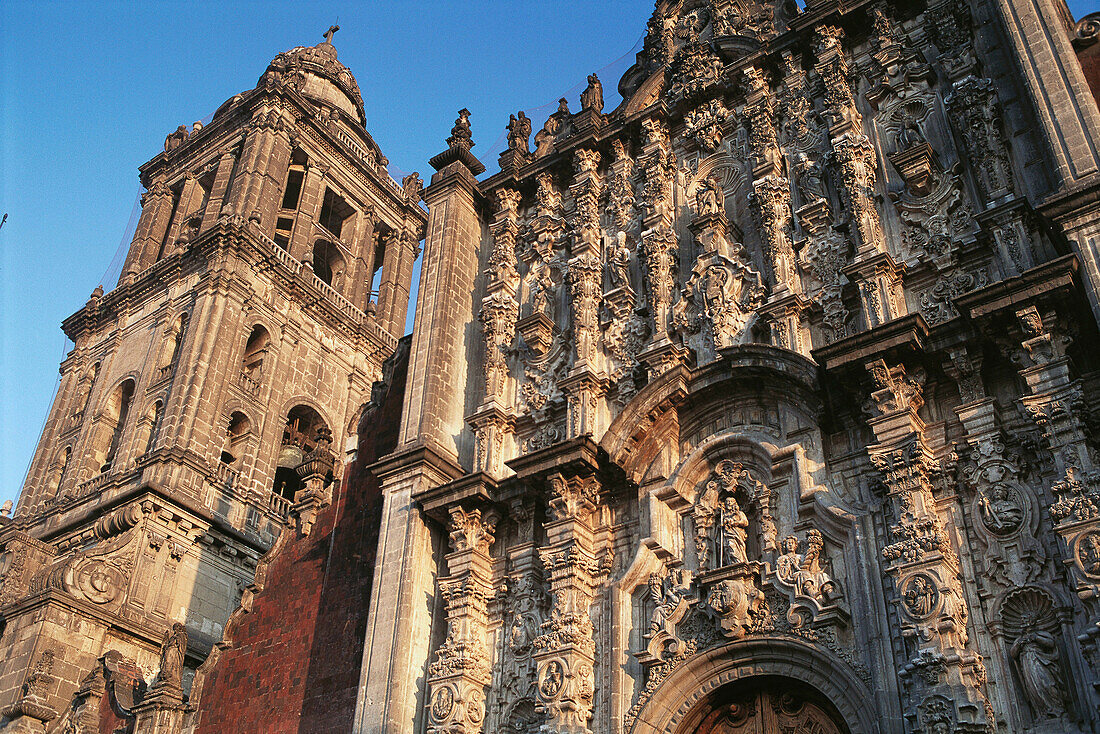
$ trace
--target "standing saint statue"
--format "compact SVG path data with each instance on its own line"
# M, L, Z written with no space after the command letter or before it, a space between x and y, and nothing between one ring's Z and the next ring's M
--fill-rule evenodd
M1015 660L1026 697L1038 718L1056 718L1065 713L1063 694L1065 687L1058 665L1058 654L1054 636L1048 632L1040 630L1030 630L1021 635L1011 646L1010 653Z
M702 180L696 192L697 215L702 216L719 214L723 208L722 195L720 182L714 177L708 177Z
M532 128L530 119L526 117L525 112L521 111L516 115L511 115L509 123L507 127L508 133L507 137L509 149L513 150L526 154L530 152L529 147L529 140Z
M160 669L154 683L154 688L165 686L178 689L182 687L182 676L188 637L185 626L179 622L175 622L170 629L166 630L163 638L160 655Z
M723 554L722 565L726 566L747 562L747 554L746 545L748 522L747 517L733 497L729 497L722 503L720 524L721 540L721 546Z
M602 113L604 106L603 91L602 84L596 74L592 74L587 77L588 85L581 96L581 106L582 110L592 110L598 113Z

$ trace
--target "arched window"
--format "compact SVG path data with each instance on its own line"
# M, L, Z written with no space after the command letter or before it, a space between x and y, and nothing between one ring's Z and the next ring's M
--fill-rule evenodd
M339 289L343 282L343 277L345 270L345 261L336 245L326 240L321 239L316 241L313 250L313 268L315 275L327 284Z
M221 455L221 461L226 464L234 464L241 456L244 440L249 434L251 430L251 422L245 414L236 410L231 416Z
M301 405L294 408L288 413L277 461L273 492L289 500L293 500L298 490L303 487L296 470L304 461L309 452L313 450L319 429L327 429L327 425L318 413L308 406Z
M103 459L100 472L108 472L112 467L116 458L135 391L135 382L131 379L127 379L116 389L107 406L107 424L104 428L104 433L109 430L109 442L103 455Z
M258 380L261 375L265 357L267 353L270 340L270 336L268 332L263 326L257 325L253 329L246 344L242 364L242 371L253 380Z

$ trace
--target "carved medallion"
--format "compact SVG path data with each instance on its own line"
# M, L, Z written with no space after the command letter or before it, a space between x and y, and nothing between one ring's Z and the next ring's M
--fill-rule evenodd
M116 599L123 584L122 574L116 569L102 562L94 561L80 566L76 573L76 582L81 592L91 601L98 604L106 604Z
M1079 568L1086 574L1090 576L1100 578L1100 531L1090 531L1079 537L1076 544L1076 557Z
M901 594L903 605L908 615L915 620L923 620L931 617L939 603L939 594L934 580L925 573L917 573L907 579L901 587Z
M437 721L444 721L450 716L454 708L454 691L448 686L443 686L436 689L432 697L431 706L431 713L433 718Z
M999 537L1011 536L1020 530L1024 523L1026 512L1020 492L1016 488L1003 484L997 484L981 492L976 500L983 527L990 533Z
M553 660L549 662L544 671L539 690L543 698L548 700L556 697L561 690L564 679L564 669L561 663L557 660Z

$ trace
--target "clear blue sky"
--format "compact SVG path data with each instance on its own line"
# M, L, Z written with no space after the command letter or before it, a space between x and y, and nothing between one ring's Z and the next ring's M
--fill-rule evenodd
M207 118L226 98L253 87L273 55L295 46L320 42L323 31L338 19L342 30L334 38L341 60L353 71L362 89L370 131L398 172L416 170L428 178L427 159L442 149L458 108L472 109L476 149L491 169L510 112L525 109L537 128L561 95L568 96L574 111L587 74L611 64L603 76L609 108L618 102L613 88L632 58L620 60L641 39L653 0L525 0L326 3L282 2L21 2L0 2L0 211L10 215L0 234L0 501L16 498L54 393L58 366L68 348L58 324L82 305L109 268L122 242L140 188L136 168L162 150L164 136L179 125ZM1070 2L1077 16L1098 9L1096 0Z

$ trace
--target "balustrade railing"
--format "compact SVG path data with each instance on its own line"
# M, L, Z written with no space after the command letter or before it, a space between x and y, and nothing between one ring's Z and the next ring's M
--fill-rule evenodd
M269 507L272 512L284 518L289 517L292 504L291 501L274 492L269 492Z

